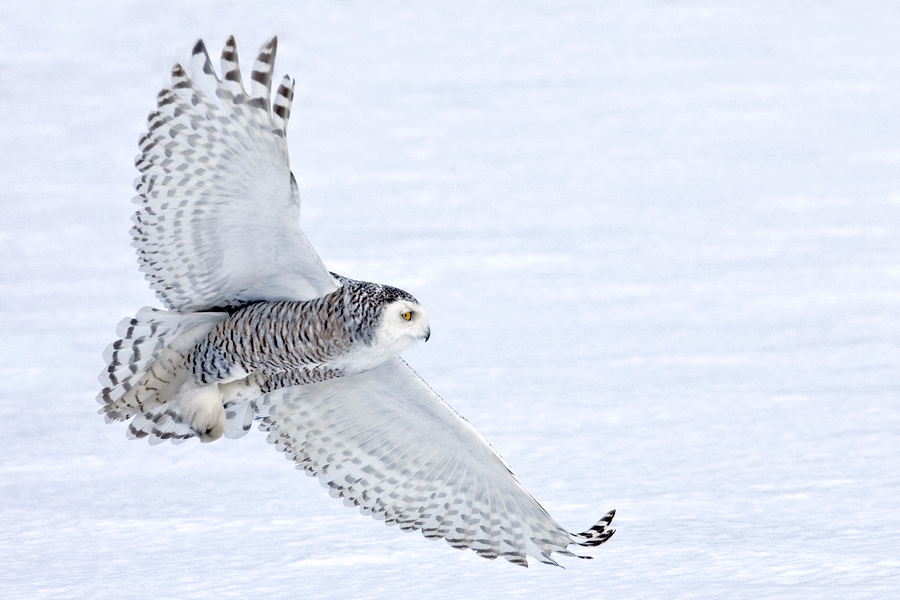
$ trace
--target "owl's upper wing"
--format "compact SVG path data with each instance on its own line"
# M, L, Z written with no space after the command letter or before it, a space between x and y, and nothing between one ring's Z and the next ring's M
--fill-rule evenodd
M140 267L166 307L187 312L257 300L306 300L328 294L338 287L299 227L300 197L290 169L285 135L293 94L293 81L287 77L282 80L270 111L270 93L277 39L273 38L261 50L252 70L250 94L243 89L234 38L229 39L222 53L223 80L218 80L202 41L193 48L191 78L179 64L173 68L171 85L158 94L158 109L148 116L149 131L139 139L140 153L135 163L142 175L135 182L140 208L133 218L133 245L138 249Z
M348 506L359 505L361 512L408 530L420 529L427 538L445 538L453 547L470 548L486 558L501 557L527 567L526 555L555 565L551 552L571 555L568 545L595 546L605 542L616 530L609 528L614 510L585 533L573 534L562 528L517 481L507 465L470 424L449 407L398 357L370 371L319 383L283 388L261 398L258 409L269 440L329 489L332 496L341 497Z

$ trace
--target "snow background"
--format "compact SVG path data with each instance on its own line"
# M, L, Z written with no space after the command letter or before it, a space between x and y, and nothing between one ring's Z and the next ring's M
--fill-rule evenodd
M7 598L473 598L887 597L900 592L900 112L900 9L895 2L502 2L385 0L377 2L6 2L0 5L0 587ZM433 339L405 355L410 364L499 450L534 496L565 526L578 531L615 507L618 533L588 561L564 560L566 570L488 561L353 514L275 452L257 430L239 441L154 447L126 440L123 425L106 426L96 412L97 375L117 321L156 301L138 271L128 235L136 142L170 69L201 36L215 53L233 32L246 68L268 36L279 34L277 72L298 79L289 139L304 204L302 226L328 267L348 276L394 284L415 294L432 315Z

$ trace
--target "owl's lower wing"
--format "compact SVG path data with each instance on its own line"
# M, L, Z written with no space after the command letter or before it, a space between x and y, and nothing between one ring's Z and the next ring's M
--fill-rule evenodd
M543 562L557 565L550 555L555 552L571 556L569 545L596 546L606 541L615 532L609 526L614 510L585 533L573 534L562 528L517 481L507 465L471 425L445 404L407 364L397 357L367 372L317 383L280 389L261 398L258 409L269 440L329 489L332 496L341 497L348 506L359 506L361 512L408 530L421 530L426 538L443 538L456 548L470 548L486 558L501 557L527 567L526 555Z
M141 175L136 181L138 211L133 218L132 234L141 267L157 294L169 309L193 311L260 300L305 300L328 294L338 287L299 227L300 197L290 169L285 135L293 94L293 81L286 76L279 86L270 109L270 91L277 41L275 37L262 48L252 70L250 94L243 88L234 38L229 39L222 53L223 80L218 80L202 41L198 41L192 53L192 76L188 76L180 64L173 67L171 84L158 94L158 109L148 116L149 130L139 141L141 153L135 161Z

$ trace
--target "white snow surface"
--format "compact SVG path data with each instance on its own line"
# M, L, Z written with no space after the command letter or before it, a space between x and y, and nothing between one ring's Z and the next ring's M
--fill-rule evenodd
M0 24L0 596L11 598L885 598L900 594L900 7L893 1L606 2L416 1L342 2L122 2L1 2ZM241 440L154 446L126 440L124 425L105 425L94 400L103 353L120 319L157 302L139 272L128 235L136 143L171 66L201 37L216 52L233 32L246 68L265 39L279 35L277 74L290 73L298 82L288 140L303 200L302 226L328 267L350 277L394 284L413 293L431 312L433 339L404 355L411 365L501 453L533 495L567 528L580 532L615 507L617 534L588 561L562 558L566 569L492 562L360 516L295 469L255 431Z

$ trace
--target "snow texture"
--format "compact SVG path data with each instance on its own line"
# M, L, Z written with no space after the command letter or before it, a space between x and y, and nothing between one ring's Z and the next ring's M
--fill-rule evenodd
M598 598L886 598L900 594L900 31L897 2L529 2L423 1L248 3L225 0L126 2L2 2L0 8L0 568L3 598ZM385 527L342 506L253 433L237 441L152 447L127 440L123 426L104 424L94 401L103 352L121 318L157 301L141 276L128 237L137 138L173 63L186 60L197 37L216 50L233 32L246 62L273 33L280 36L276 77L288 72L298 81L288 142L301 193L303 229L329 268L351 277L402 286L429 307L432 341L404 355L413 368L496 447L532 494L565 526L578 532L615 507L617 534L588 561L567 560L565 570L536 565L526 570Z

